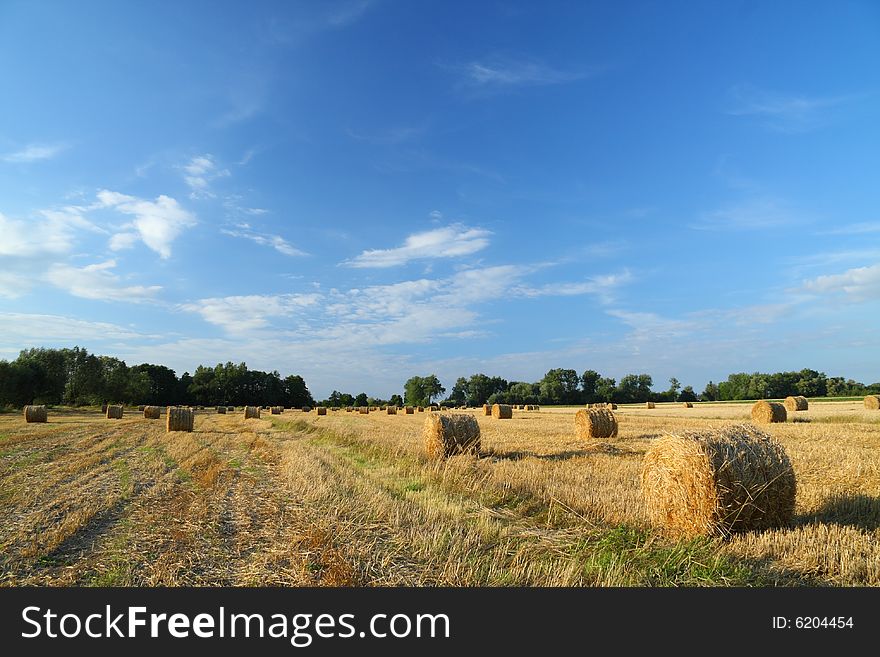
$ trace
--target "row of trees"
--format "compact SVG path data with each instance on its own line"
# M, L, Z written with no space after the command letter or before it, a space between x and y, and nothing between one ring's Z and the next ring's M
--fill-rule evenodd
M237 365L230 362L212 367L198 366L192 376L186 371L179 379L174 371L162 365L146 364L128 366L121 359L91 354L80 346L69 349L34 348L22 351L15 361L0 361L0 406L19 406L35 403L81 405L96 405L104 402L132 404L168 405L175 404L210 405L253 405L264 404L293 406L314 405L314 401L301 375L292 375L282 378L276 370L270 373L250 369L243 363Z
M257 405L312 406L316 404L302 377L295 374L282 378L278 372L251 370L242 362L197 367L192 376L186 371L181 377L165 366L145 363L129 367L121 359L91 354L84 348L65 349L34 348L22 351L15 361L0 360L0 406L21 406L32 403L90 405L106 402L132 404ZM813 369L772 373L736 373L717 384L710 381L701 395L672 377L667 390L655 392L650 374L628 374L618 381L594 371L554 368L536 382L511 381L481 373L458 378L445 400L445 404L479 406L485 403L538 404L582 404L600 402L633 403L649 401L716 401L779 398L795 395L810 397L860 396L880 393L880 382L867 385L841 377L830 377ZM385 400L362 393L355 395L334 390L322 404L330 407L396 405L428 405L441 399L447 391L436 375L413 376L405 382L403 396L396 394Z

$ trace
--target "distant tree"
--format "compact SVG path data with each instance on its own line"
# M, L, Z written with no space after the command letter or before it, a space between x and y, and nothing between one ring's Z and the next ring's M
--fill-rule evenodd
M548 371L539 383L540 399L543 404L577 404L580 400L579 386L581 381L575 370L571 369L556 368Z
M404 399L406 404L422 406L430 405L433 398L438 397L445 393L445 389L441 384L436 375L432 374L427 376L413 376L404 383ZM465 395L465 389L460 390L463 400Z
M506 393L497 393L490 398L494 397L498 400L491 403L506 403L525 404L538 402L539 397L536 388L539 388L539 384L533 384L525 382L516 382L511 384ZM504 398L499 398L501 394Z
M448 401L458 405L466 403L468 382L464 377L459 377L456 381L448 397Z
M617 391L615 378L609 378L603 377L598 380L596 387L596 395L600 401L609 402L614 401Z
M698 401L697 396L693 390L692 386L685 386L682 390L680 395L678 395L678 400L685 402L694 402Z
M404 406L404 401L402 397L398 394L393 394L389 400L389 405L400 407Z
M314 406L315 402L311 393L308 389L302 376L296 375L289 375L283 381L283 392L285 404L292 407Z
M358 394L355 398L355 406L359 406L359 407L368 405L368 398L366 394L362 392Z
M719 400L719 393L718 386L710 380L706 386L701 396L703 401L715 401Z
M678 391L681 387L680 383L677 378L671 377L669 380L670 387L669 388L669 392L671 401L676 401Z
M593 370L586 370L581 376L582 403L594 403L598 401L597 386L601 377L599 373Z

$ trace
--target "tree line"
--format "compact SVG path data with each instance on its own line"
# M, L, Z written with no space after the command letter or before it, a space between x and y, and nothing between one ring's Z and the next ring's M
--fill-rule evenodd
M654 381L649 374L627 374L618 381L589 369L579 374L575 369L553 368L537 382L511 381L481 373L457 379L449 393L435 374L410 377L404 384L403 395L395 394L388 399L334 390L327 399L316 402L302 377L249 369L245 363L219 363L213 367L201 365L179 377L167 366L145 363L132 366L117 358L92 354L78 346L71 349L34 348L21 351L15 361L0 360L0 406L20 407L32 403L79 405L96 405L107 402L135 405L279 405L291 407L323 405L332 407L402 405L426 406L438 402L448 406L480 406L487 403L574 405L602 402L627 403L675 401L717 401L783 398L794 394L809 397L835 397L880 394L880 382L868 385L841 377L827 377L825 373L810 369L771 373L735 373L719 383L709 382L700 394L671 377L666 390L653 391Z
M282 378L277 371L269 372L248 369L245 363L235 364L229 362L212 367L198 366L191 376L187 371L179 378L174 371L165 366L146 363L132 366L117 358L92 354L78 346L71 349L34 348L25 350L13 361L0 360L0 406L20 406L36 403L53 405L62 404L78 406L117 403L136 405L275 405L294 406L315 405L314 400L301 376L293 375Z

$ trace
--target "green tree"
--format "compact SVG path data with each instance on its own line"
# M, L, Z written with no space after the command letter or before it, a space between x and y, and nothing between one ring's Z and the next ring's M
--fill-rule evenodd
M681 387L680 383L674 376L669 379L670 388L669 386L669 391L671 401L676 401L678 393L678 391Z
M719 394L718 386L710 380L706 386L701 396L703 401L716 401L720 399Z
M581 398L579 389L580 379L576 371L571 369L556 368L548 371L539 383L540 396L542 403L553 404L577 404Z
M433 398L438 397L445 393L445 389L435 374L425 376L414 376L407 380L404 385L404 397L405 403L409 405L422 406L430 405ZM462 404L466 396L466 390L463 387L461 391ZM463 378L458 381L464 381Z
M581 376L582 403L594 403L598 401L597 385L601 377L599 373L593 370L586 370Z
M596 390L596 395L600 401L609 402L613 401L617 395L616 380L613 378L602 377L597 381Z
M692 386L685 386L678 397L679 400L683 402L694 402L698 401L697 396L693 390Z
M368 398L366 394L362 392L358 394L355 398L355 404L353 405L360 407L368 405Z

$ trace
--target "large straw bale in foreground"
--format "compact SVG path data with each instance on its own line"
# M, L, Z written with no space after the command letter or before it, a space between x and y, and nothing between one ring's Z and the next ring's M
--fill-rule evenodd
M880 410L880 396L874 395L869 395L864 398L864 404L865 408L872 410Z
M781 403L777 402L759 401L753 405L751 412L751 418L753 422L760 424L781 423L786 421L787 417L786 407Z
M192 408L186 407L169 407L167 411L166 422L166 432L182 431L185 432L192 432L194 423L194 412Z
M260 407L256 406L245 406L244 413L244 418L247 419L256 418L254 419L259 419L261 415L261 411Z
M327 408L325 407L316 407L316 411L317 415L322 416L326 416L327 414Z
M480 429L475 417L469 414L432 413L426 416L423 430L426 452L430 458L443 458L466 452L479 453L480 447Z
M618 423L616 418L610 409L604 408L593 408L591 409L579 409L575 416L575 421L578 437L582 439L591 440L598 438L613 438L618 436Z
M161 410L159 406L146 405L143 409L143 417L146 419L160 419Z
M45 405L28 405L24 407L24 418L27 423L42 423L47 422L47 410Z
M668 434L656 440L644 457L641 484L649 519L673 533L686 536L720 535L725 536L735 532L766 529L783 526L790 522L795 508L796 478L790 461L783 447L771 437L752 425L742 424L719 429L685 433L680 435Z
M106 409L106 419L121 419L123 416L123 405L108 405Z
M512 406L504 404L494 404L492 407L492 417L499 419L511 419L513 414L512 413Z
M784 405L787 411L791 412L807 410L809 406L808 401L805 396L789 396L784 401Z

